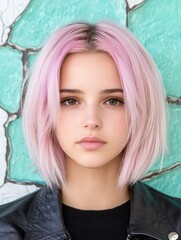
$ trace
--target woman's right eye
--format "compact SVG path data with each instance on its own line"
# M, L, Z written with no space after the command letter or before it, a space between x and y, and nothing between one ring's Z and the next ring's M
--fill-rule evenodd
M79 103L76 99L72 98L67 98L69 99L62 99L61 101L61 105L72 106L77 105Z

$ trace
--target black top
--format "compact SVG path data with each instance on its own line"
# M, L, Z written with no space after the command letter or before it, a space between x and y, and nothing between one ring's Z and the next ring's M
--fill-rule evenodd
M125 240L127 236L127 229L129 224L130 208L130 202L128 201L122 205L111 209L96 211L98 210L82 210L73 208L62 204L62 208L64 220L67 228L73 240Z

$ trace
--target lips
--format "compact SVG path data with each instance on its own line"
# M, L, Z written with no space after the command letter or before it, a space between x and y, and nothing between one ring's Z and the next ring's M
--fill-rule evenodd
M105 143L107 143L100 138L98 137L93 137L89 136L91 137L85 137L78 141L78 143L87 142L94 142Z
M77 142L80 146L87 150L95 150L102 147L102 146L106 144L106 142L100 138L98 137L88 136L90 137L85 137L81 139Z

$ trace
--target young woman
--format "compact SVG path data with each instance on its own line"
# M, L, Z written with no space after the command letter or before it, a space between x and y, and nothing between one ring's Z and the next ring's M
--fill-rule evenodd
M102 240L149 239L166 240L181 239L181 200L163 194L140 182L139 181L154 161L159 155L163 156L166 145L166 97L158 70L150 56L144 48L127 29L109 22L100 22L94 25L87 23L82 22L71 24L57 30L45 44L34 67L26 97L23 113L25 135L32 157L36 162L47 185L36 192L0 208L0 239L53 240L71 239L76 240Z

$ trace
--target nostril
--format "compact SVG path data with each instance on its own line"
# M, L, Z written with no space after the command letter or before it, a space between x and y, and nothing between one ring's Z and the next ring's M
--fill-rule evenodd
M88 122L84 122L83 125L84 128L99 128L100 126L101 125L95 122L90 122L92 121Z

